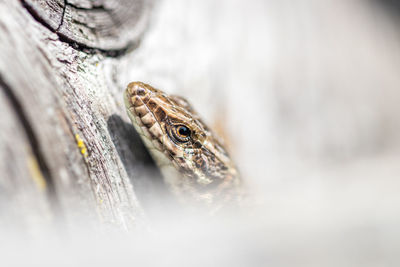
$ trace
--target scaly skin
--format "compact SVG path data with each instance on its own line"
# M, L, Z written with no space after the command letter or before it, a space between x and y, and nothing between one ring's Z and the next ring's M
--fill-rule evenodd
M232 161L219 140L202 121L186 100L180 97L166 94L161 91L141 82L133 82L128 85L124 95L127 112L135 128L141 136L148 150L161 170L165 181L176 195L185 202L193 201L216 207L228 202L236 201L239 194L239 175Z

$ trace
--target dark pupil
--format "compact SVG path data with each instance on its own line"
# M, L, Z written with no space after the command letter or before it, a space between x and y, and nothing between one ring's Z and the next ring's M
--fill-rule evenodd
M190 131L187 127L183 126L180 126L178 129L179 136L180 135L184 137L186 137L190 135Z

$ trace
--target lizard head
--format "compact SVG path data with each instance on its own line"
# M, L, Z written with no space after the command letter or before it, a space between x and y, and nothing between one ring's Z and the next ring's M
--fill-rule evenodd
M198 114L184 98L167 94L147 84L140 82L134 82L129 84L125 92L125 102L130 119L162 172L164 177L175 193L182 194L194 194L196 198L211 201L218 195L230 188L234 187L238 182L238 174L231 159L218 138L211 131L200 118Z

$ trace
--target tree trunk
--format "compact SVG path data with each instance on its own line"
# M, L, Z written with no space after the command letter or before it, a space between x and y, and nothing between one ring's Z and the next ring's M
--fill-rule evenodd
M126 52L136 47L147 25L151 3L144 0L98 1L24 0L22 1L0 1L0 111L2 115L0 139L0 199L1 211L0 221L6 225L20 226L28 231L34 231L36 227L50 226L59 221L68 225L84 222L96 227L109 223L128 229L140 226L144 215L135 195L127 170L131 175L151 160L132 129L125 121L125 112L122 100L122 89L113 78L116 64Z

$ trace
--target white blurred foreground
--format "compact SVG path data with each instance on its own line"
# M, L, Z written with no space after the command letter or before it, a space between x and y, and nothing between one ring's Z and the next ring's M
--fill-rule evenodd
M399 203L399 198L394 197L396 189L383 189L379 183L367 182L355 183L344 188L336 184L318 186L313 183L301 186L288 185L289 189L267 197L267 201L252 210L248 210L243 213L224 217L183 217L173 212L169 213L170 217L159 221L153 221L150 228L127 233L110 229L101 232L83 227L78 229L64 228L43 231L40 235L13 232L1 233L0 249L2 257L2 266L272 266L398 266L399 258L400 237L398 212L392 208Z
M116 229L94 229L82 223L26 233L12 227L0 229L0 266L288 266L364 266L400 266L400 149L399 145L400 115L400 40L397 20L372 1L269 1L200 1L164 1L144 43L127 61L130 72L120 74L127 84L133 78L147 82L156 81L155 85L166 91L181 89L178 93L186 96L207 119L218 113L228 130L234 155L248 185L252 204L241 213L214 217L186 217L168 210L159 210L161 217L149 216L149 222L132 232ZM179 54L179 45L185 45L184 54ZM176 37L169 29L174 26ZM226 107L221 110L221 102L221 98ZM158 212L156 206L151 215Z

